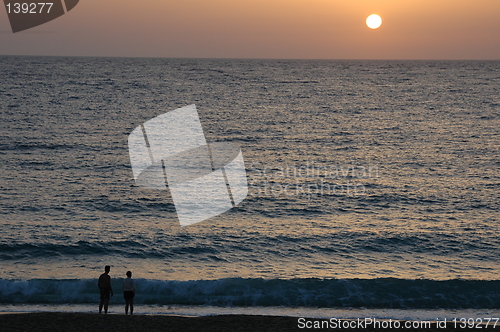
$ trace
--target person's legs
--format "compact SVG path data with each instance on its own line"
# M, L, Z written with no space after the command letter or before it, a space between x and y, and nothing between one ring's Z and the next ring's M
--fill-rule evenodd
M108 297L104 299L104 312L106 315L108 311L109 297Z
M101 299L99 309L99 313L101 313L103 308L104 308L104 312L106 315L108 311L108 307L110 296L110 290L108 289L101 289L100 295L101 293Z
M129 308L129 304L130 300L129 299L125 299L126 302L125 307L125 313L127 316Z
M132 315L134 310L133 305L134 298L133 297L129 300L130 304L130 314Z

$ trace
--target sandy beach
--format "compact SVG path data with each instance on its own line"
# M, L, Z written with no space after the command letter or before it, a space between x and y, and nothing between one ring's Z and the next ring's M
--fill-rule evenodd
M5 331L123 331L127 332L146 331L150 332L161 331L180 331L184 332L193 331L241 331L245 332L256 331L272 331L276 332L285 331L323 330L362 331L466 331L466 328L458 328L450 323L437 329L434 322L431 328L375 328L371 327L357 328L329 328L319 329L300 327L298 323L298 317L265 316L230 315L195 317L160 315L143 315L127 316L119 314L104 315L85 313L18 313L0 315L0 330ZM491 326L486 328L482 326L481 330L500 330L500 325L495 329ZM404 327L404 322L399 320L400 325ZM308 319L311 323L318 320Z

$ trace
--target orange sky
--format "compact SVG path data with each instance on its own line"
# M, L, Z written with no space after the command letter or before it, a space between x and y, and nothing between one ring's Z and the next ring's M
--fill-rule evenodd
M125 0L82 0L73 10L61 17L44 25L16 34L11 33L5 8L0 8L0 54L167 57L274 58L343 59L500 59L500 0L248 0L151 0L147 1ZM365 24L366 17L373 12L382 16L384 22L381 28L374 30L368 29Z

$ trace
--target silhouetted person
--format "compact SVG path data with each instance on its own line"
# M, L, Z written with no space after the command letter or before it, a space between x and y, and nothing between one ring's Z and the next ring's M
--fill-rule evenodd
M129 306L130 308L130 313L132 316L133 312L133 302L135 294L135 289L134 282L132 278L131 279L132 275L131 271L127 271L126 274L127 278L123 280L123 290L125 302L126 302L125 307L125 312L127 316L128 312Z
M110 266L106 265L108 266L105 266L105 271L104 273L100 275L98 282L98 286L100 290L100 296L99 313L102 313L103 306L104 308L104 313L107 314L110 295L112 296L113 295L113 291L111 285L111 278L109 275L110 270Z

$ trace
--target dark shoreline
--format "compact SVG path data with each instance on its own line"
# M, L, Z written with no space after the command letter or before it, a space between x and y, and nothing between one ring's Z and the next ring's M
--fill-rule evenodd
M319 329L299 327L299 319L295 317L271 316L236 315L221 315L196 317L165 315L142 315L126 316L122 314L114 314L102 315L90 313L67 313L46 312L42 313L8 313L0 315L0 331L115 331L136 332L145 331L149 332L162 331L174 331L185 332L196 331L211 332L220 331L265 332L306 331L310 330L319 331L444 331L494 330L500 332L500 323L495 329L491 326L478 329L456 328L453 323L448 323L446 327L437 328L434 322L431 328L392 328L388 327L389 320L384 320L386 327L375 328L371 327L357 328L327 328ZM312 327L314 322L327 321L318 319L307 319ZM355 322L351 320L343 320L339 322ZM398 321L403 327L405 321Z

